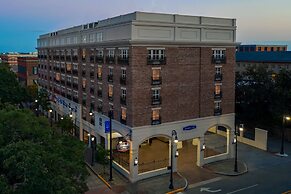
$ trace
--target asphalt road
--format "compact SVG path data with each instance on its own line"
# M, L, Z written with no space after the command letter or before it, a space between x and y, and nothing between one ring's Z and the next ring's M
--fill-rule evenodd
M191 184L185 193L204 193L231 194L235 193L242 194L278 194L286 192L291 190L291 165L290 156L287 158L280 158L281 162L266 166L250 171L243 175L235 177L223 177L219 180L211 183L191 188Z

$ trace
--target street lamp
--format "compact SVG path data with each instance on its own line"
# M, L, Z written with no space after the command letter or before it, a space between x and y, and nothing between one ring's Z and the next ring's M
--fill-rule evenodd
M52 111L54 110L50 109L48 110L50 114L50 125L52 128Z
M110 181L114 180L112 178L112 164L113 160L112 155L112 122L113 110L111 110L109 111L110 125L110 176L109 181Z
M134 160L134 166L137 166L138 164L138 160L137 156Z
M283 157L287 157L288 156L284 151L284 141L285 137L284 136L285 129L286 119L288 122L291 118L288 116L283 116L282 124L281 133L282 133L281 138L281 149L279 155Z
M237 158L238 149L237 151L238 145L238 141L237 137L239 133L240 130L241 133L244 129L244 125L242 124L240 124L239 127L239 131L238 132L236 124L235 126L235 138L233 142L234 144L235 142L235 161L234 168L234 172L238 172L238 167L237 160L238 156Z
M95 151L95 147L96 145L95 141L95 137L93 137L91 138L92 152L92 157L91 166L95 165L94 164L94 160L95 154L94 155Z
M176 145L178 142L177 132L174 130L172 130L171 149L171 163L170 170L171 168L170 180L169 189L173 189L174 188L173 183L173 141ZM178 153L176 150L175 157L178 157Z

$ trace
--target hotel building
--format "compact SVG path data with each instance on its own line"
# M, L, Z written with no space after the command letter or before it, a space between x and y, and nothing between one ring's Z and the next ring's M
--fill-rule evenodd
M108 148L109 136L107 132L108 114L113 111L113 121L112 126L114 140L125 138L130 144L125 166L122 162L114 161L114 166L132 182L169 172L168 165L158 169L141 171L144 155L140 154L145 142L157 138L167 143L167 164L170 164L170 155L178 149L183 149L184 142L189 140L197 147L193 152L197 157L197 161L192 161L199 166L218 160L233 157L234 117L235 79L236 23L235 19L152 13L135 12L132 13L45 34L39 36L38 40L39 68L39 83L40 87L47 89L51 96L53 112L52 116L57 121L63 114L72 114L74 123L77 127L76 135L85 141L91 141L88 134L101 144ZM226 152L212 157L204 158L204 136L207 131L222 125L226 130ZM171 147L174 129L176 131L179 142ZM177 170L177 159L173 157L173 170ZM138 161L138 165L134 165L134 161ZM92 117L90 112L95 112Z

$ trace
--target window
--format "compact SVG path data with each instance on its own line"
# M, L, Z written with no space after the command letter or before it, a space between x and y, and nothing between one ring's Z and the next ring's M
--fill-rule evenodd
M103 50L99 49L97 51L97 56L99 57L103 57Z
M98 66L97 73L97 77L98 79L102 79L102 66Z
M89 34L89 42L94 42L94 40L95 42L94 37L95 39L94 34Z
M121 88L121 95L122 99L126 99L126 88Z
M274 51L274 47L271 47L271 51Z
M261 47L258 47L258 51L261 51Z
M87 42L87 38L86 35L82 35L81 37L82 43L86 43Z
M127 115L126 114L126 108L122 107L121 108L121 118L122 120L126 120Z
M221 85L217 84L215 86L215 95L220 95L221 91Z
M32 71L33 69L33 74L36 75L38 74L38 68L37 67L33 67Z
M216 101L215 104L215 108L216 110L220 110L221 108L221 101Z
M163 49L152 49L148 50L148 58L152 60L163 60L165 57L165 50Z
M84 48L82 51L82 60L84 61L86 57L86 50Z
M121 69L121 76L124 81L126 78L126 69Z
M120 49L120 58L123 59L127 59L128 57L128 49Z
M107 52L108 56L109 57L114 57L114 49L108 49L108 54Z
M71 71L72 69L72 64L66 64L66 69L67 71Z
M161 69L159 68L160 69L153 68L152 71L152 79L155 80L160 80L160 75L161 77L160 73L161 75Z
M160 89L152 89L152 98L156 100L160 99Z
M83 89L86 88L86 79L83 79L82 81L82 85Z
M221 67L215 67L215 73L217 74L221 74L222 72ZM237 65L240 66L240 64Z
M152 120L155 121L160 119L160 109L153 109L152 112Z
M103 40L103 33L102 32L98 32L96 35L96 42L102 42Z
M109 85L108 88L108 97L111 97L112 99L113 95L113 85Z
M109 69L109 76L113 76L113 68L111 66Z
M225 49L214 49L212 50L213 54L213 58L216 59L221 59L225 58Z

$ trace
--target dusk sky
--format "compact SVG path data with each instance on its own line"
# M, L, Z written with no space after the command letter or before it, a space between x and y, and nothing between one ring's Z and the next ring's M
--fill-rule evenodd
M73 26L100 20L136 11L157 12L166 13L224 17L237 19L237 42L280 41L291 41L291 0L187 0L49 0L45 1L41 0L0 0L1 9L0 14L0 52L16 51L21 52L26 52L35 51L37 37L41 34Z

